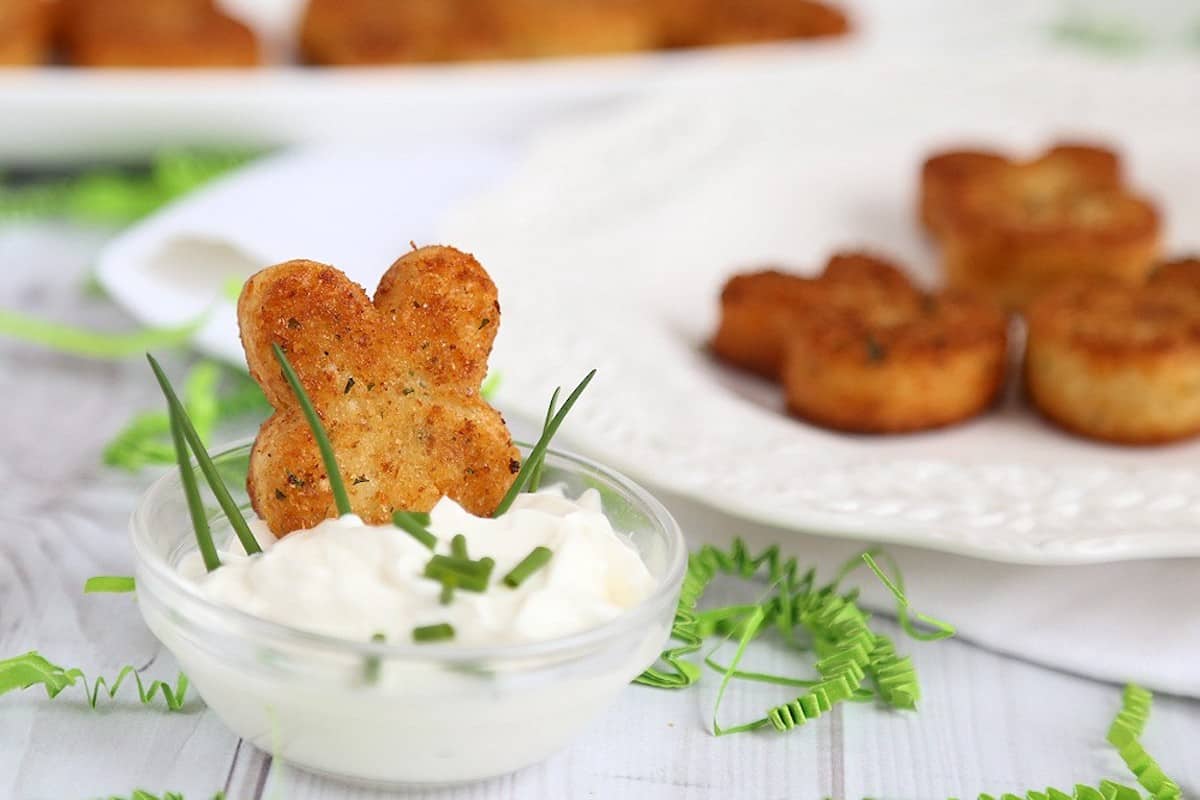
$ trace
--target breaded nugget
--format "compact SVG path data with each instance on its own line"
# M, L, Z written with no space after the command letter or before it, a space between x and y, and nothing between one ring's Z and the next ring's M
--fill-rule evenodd
M489 0L499 14L505 40L505 49L510 57L531 57L580 56L597 54L631 52L653 49L659 45L659 17L654 5L643 0Z
M824 309L850 309L879 323L885 323L894 316L908 314L919 306L921 296L898 267L877 257L858 253L834 254L821 275L813 278L772 270L736 275L727 282L721 294L721 319L711 345L713 352L724 361L771 378L779 377L783 359L784 343L791 329L811 314Z
M438 62L576 55L636 51L657 46L657 17L652 7L637 0L441 0L437 2L401 3L390 0L310 0L301 25L301 49L307 61L329 65L362 65L419 62Z
M393 0L309 0L300 27L300 48L305 61L326 65L372 65L402 63L459 61L502 58L507 53L502 20L489 0L431 0L427 2L397 2Z
M199 67L249 67L260 63L259 43L250 28L219 10L212 0L63 0L59 16L59 36L66 58L75 65L91 67L166 68Z
M44 62L49 48L50 30L49 12L45 0L0 0L0 66L27 66Z
M891 433L914 431L951 425L976 415L991 405L1004 383L1007 352L1006 319L997 308L968 294L954 291L925 296L916 310L904 303L884 323L846 309L816 313L792 331L786 343L782 377L789 412L823 426L852 432Z
M1159 250L1160 222L1154 205L1123 186L1117 155L1105 149L1073 144L1057 146L1033 162L1013 162L999 155L976 152L942 154L927 161L922 172L921 215L935 236L941 240L943 270L949 286L974 290L1011 309L1023 309L1039 292L1062 280L1078 276L1114 279L1134 286L1142 281L1152 266Z
M665 47L698 47L740 44L792 39L803 39L846 35L851 29L850 21L842 11L828 4L810 0L660 0L659 9L661 16L661 42Z
M1115 280L1079 280L1061 285L1039 296L1029 307L1025 376L1028 395L1043 415L1064 428L1087 437L1126 444L1163 443L1200 433L1200 260L1192 259L1167 264L1156 271L1143 288L1131 288Z
M402 256L383 276L373 302L362 289L333 267L310 261L291 261L260 271L247 282L238 303L238 319L250 372L276 411L262 426L253 447L247 484L253 507L277 536L314 525L337 514L324 466L308 425L274 357L271 344L279 344L287 354L328 431L355 513L370 523L386 523L395 510L427 511L445 494L475 514L491 514L513 482L521 459L501 416L478 394L500 318L496 287L474 257L448 247L425 247Z

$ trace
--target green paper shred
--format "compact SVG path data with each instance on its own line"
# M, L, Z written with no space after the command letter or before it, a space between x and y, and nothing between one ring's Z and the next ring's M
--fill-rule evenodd
M172 792L166 792L160 796L147 791L139 789L135 789L129 796L122 796L114 795L102 799L105 800L185 800L184 796L180 793ZM226 800L224 791L219 791L212 796L212 800Z
M94 576L86 580L83 590L85 594L98 593L127 593L135 591L135 581L133 577L125 576Z
M111 683L102 677L92 682L77 668L68 669L51 663L36 651L31 651L22 655L0 661L0 696L12 690L24 690L36 685L43 686L49 698L54 699L67 688L80 683L83 687L85 698L90 708L95 709L102 691L113 700L126 680L132 674L141 704L149 706L160 694L168 711L179 711L183 706L188 685L187 677L180 673L174 687L163 681L155 680L147 685L133 666L124 666Z
M20 185L0 182L0 221L40 219L61 217L104 224L127 224L143 217L171 201L256 158L257 154L246 151L213 152L181 150L161 152L154 160L150 170L115 170L111 168L92 170L71 178Z
M1062 18L1051 27L1051 34L1057 41L1109 55L1130 55L1144 50L1148 43L1148 37L1135 20L1128 19L1108 18L1076 14Z
M242 372L229 368L224 368L212 361L202 360L197 363L185 379L182 400L201 438L209 444L216 426L236 418L253 414L265 416L270 407L257 384ZM103 463L135 473L146 466L175 464L176 458L170 437L169 416L164 410L138 413L104 448Z
M801 572L796 558L783 559L777 546L754 556L739 538L728 551L707 545L691 555L683 583L672 636L680 644L665 651L660 660L667 668L651 667L636 681L660 688L683 688L698 682L701 669L687 658L701 648L705 639L715 634L738 638L737 651L731 663L721 668L709 659L705 661L723 674L714 711L714 732L720 735L755 730L768 725L778 731L790 730L822 715L838 703L875 697L897 709L914 709L919 698L919 683L910 659L899 655L892 640L870 629L869 615L857 606L857 592L838 592L839 585L856 566L867 565L895 596L902 627L913 638L929 640L953 635L952 625L910 611L898 569L877 550L868 551L847 562L829 585L817 587L814 570ZM816 656L816 679L739 672L738 665L749 644L766 630L773 630L795 648L800 636L811 642ZM806 691L791 701L768 709L763 717L731 727L719 726L716 713L730 682L737 678L803 687ZM768 589L758 604L697 612L697 607L709 585L719 574L746 580L764 580ZM875 557L884 558L894 570L891 577L878 566ZM933 628L930 634L915 628L912 617Z
M150 349L168 349L186 345L207 319L207 313L178 327L146 328L128 333L104 333L47 321L9 310L0 310L0 335L45 346L60 352L96 359L123 359Z

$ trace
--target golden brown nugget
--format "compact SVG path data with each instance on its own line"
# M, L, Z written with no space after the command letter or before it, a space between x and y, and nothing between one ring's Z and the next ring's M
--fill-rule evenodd
M300 48L304 59L314 64L351 66L422 62L464 61L503 58L507 52L503 19L489 0L446 0L423 2L397 2L393 0L309 0L300 27Z
M490 0L504 32L505 49L509 57L528 58L567 56L580 56L649 50L658 47L660 33L659 16L653 4L638 0Z
M1058 282L1075 277L1110 278L1133 286L1142 282L1158 256L1160 232L1159 216L1154 204L1125 187L1116 154L1106 149L1070 144L1056 147L1031 162L1015 162L1002 157L1002 164L980 152L942 154L927 161L922 174L921 214L941 245L943 271L949 286L973 290L1015 311L1024 308L1037 294Z
M793 328L811 314L828 309L850 309L883 324L896 314L904 315L919 306L920 294L897 266L877 257L861 253L834 254L820 276L808 277L773 270L736 275L727 282L721 294L721 319L711 345L713 352L723 361L771 378L778 378L782 364L785 340Z
M474 257L449 247L425 247L404 255L383 275L373 302L362 289L333 267L301 259L266 268L248 280L238 303L239 326L251 373L276 411L262 426L252 449L247 485L253 507L278 537L337 515L330 486L315 440L272 352L271 344L282 346L327 429L355 513L370 523L386 523L395 510L428 511L443 496L450 496L474 514L491 514L510 486L521 463L502 416L478 394L500 318L496 287Z
M810 0L694 0L661 0L659 7L661 16L661 40L665 47L698 47L740 44L792 39L804 39L841 36L852 30L848 17L835 6Z
M1028 337L1024 368L1028 396L1043 415L1060 426L1085 437L1125 444L1157 444L1185 438L1200 432L1200 260L1192 259L1167 264L1157 270L1144 287L1132 289L1117 281L1080 280L1061 285L1037 298L1028 309Z
M210 0L63 0L59 15L59 36L66 58L77 66L138 68L249 67L260 63L259 45L254 34L249 27L225 14Z
M30 66L45 62L50 43L51 21L45 0L0 0L0 66Z
M821 425L845 431L868 433L899 433L953 425L981 413L993 403L1004 383L1007 354L1007 322L1004 314L991 304L959 291L925 295L915 308L906 302L893 308L889 319L841 308L813 314L793 330L786 343L782 377L789 413Z

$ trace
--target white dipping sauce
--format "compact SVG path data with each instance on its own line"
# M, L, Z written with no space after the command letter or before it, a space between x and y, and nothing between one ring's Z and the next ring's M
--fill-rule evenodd
M497 519L474 516L446 497L431 512L430 532L438 537L437 553L449 555L452 536L464 535L470 559L490 557L496 561L486 593L456 590L449 605L440 603L441 583L422 576L432 552L406 532L392 525L369 526L353 514L275 539L261 522L252 523L264 553L247 557L243 550L221 553L222 567L207 574L198 553L191 554L179 567L210 600L294 628L363 642L380 633L390 642L409 642L415 627L449 622L455 629L454 642L465 645L499 645L548 639L575 633L609 621L650 595L656 582L628 540L616 531L602 512L599 493L589 489L575 501L564 496L556 487L519 495L509 511ZM502 578L538 545L553 551L550 561L515 589L503 584Z

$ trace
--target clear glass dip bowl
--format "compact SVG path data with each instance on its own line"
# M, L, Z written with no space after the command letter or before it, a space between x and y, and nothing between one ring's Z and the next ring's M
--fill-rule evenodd
M577 634L533 643L480 647L432 644L354 642L308 632L264 620L205 599L175 568L196 545L177 469L163 477L148 490L132 517L131 531L136 563L137 601L147 625L174 655L205 702L229 728L258 747L297 766L345 780L381 786L475 781L507 773L547 758L600 713L631 680L654 661L668 637L687 558L685 542L676 522L655 498L627 478L586 459L550 450L542 485L562 484L571 497L593 487L601 493L604 512L617 530L627 534L658 584L650 596L612 621ZM240 505L248 507L243 485L250 444L245 442L213 457ZM214 506L209 515L219 547L233 536L224 515Z

